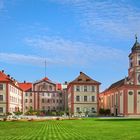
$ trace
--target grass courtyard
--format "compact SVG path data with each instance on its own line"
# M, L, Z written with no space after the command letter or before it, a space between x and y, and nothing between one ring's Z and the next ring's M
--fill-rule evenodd
M0 140L140 140L140 120L109 120L89 119L86 119L82 120L61 120L53 121L47 120L49 121L35 122L0 122Z

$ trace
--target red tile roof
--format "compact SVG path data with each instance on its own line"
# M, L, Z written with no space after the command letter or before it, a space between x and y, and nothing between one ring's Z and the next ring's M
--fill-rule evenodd
M70 81L70 85L72 83L76 84L75 83L77 84L78 83L85 83L96 84L100 85L101 83L97 81L94 80L85 74L86 73L80 72L80 74L76 79L71 82Z
M45 81L51 81L46 77L41 80Z
M108 90L120 87L124 85L125 81L125 79L122 79L112 84L108 89Z
M56 83L57 90L62 90L62 86L59 82L57 85Z
M44 77L44 78L40 80L35 82L34 84L37 84L43 82L48 82L55 85L57 84L49 79L50 78Z
M13 81L10 79L11 78L7 76L4 72L0 71L0 82L4 82Z
M125 78L118 81L114 83L108 88L106 89L102 92L100 94L106 93L111 90L117 89L125 85L125 80L127 79L129 78L127 76L126 79Z
M26 83L19 83L19 86L23 91L27 91L32 88L32 83L28 83L30 82Z
M11 77L9 76L11 75L7 75L3 72L5 71L0 71L0 82L7 82L11 84L20 89L19 84L16 80Z

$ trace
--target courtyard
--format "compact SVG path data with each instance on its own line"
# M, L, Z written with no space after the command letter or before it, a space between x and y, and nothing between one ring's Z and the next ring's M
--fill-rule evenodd
M92 119L71 120L56 120L36 121L25 121L27 122L21 121L5 122L1 121L0 124L0 140L117 140L139 140L140 138L140 119L106 119L90 118Z

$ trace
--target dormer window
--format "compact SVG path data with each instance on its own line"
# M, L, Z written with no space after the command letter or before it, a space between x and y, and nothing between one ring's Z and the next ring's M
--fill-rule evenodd
M90 79L86 79L86 81L90 81Z
M78 81L82 81L82 79L78 79Z

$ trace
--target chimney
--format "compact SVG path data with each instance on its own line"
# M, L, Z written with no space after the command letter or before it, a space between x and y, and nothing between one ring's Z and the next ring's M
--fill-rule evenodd
M64 84L67 85L68 82L66 80Z
M2 70L2 73L4 73L4 70Z
M11 80L13 80L13 77L11 77Z
M82 74L82 72L79 73Z
M10 77L9 73L7 76Z
M25 83L26 83L25 79L24 82Z

